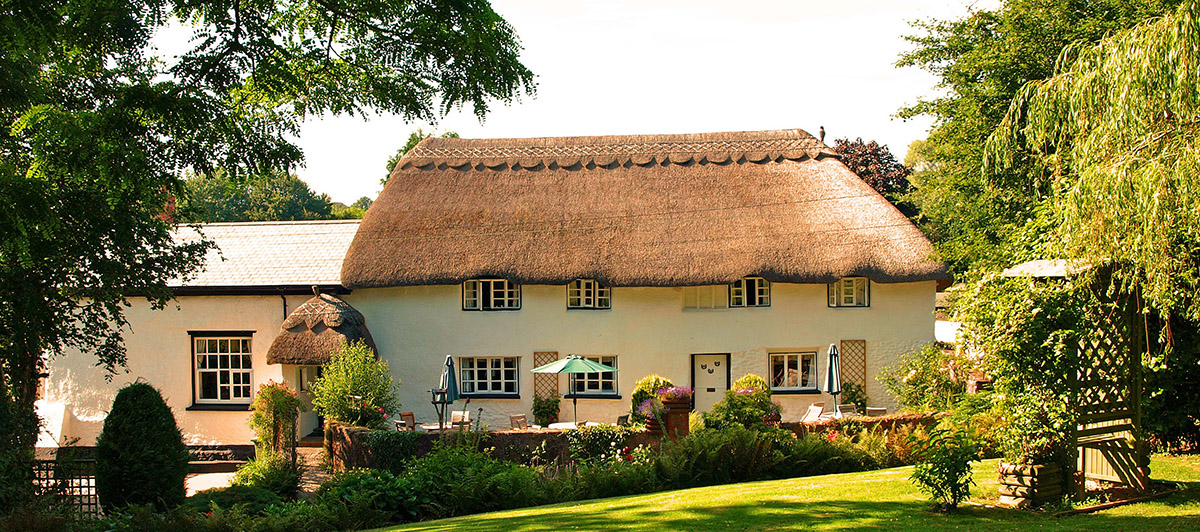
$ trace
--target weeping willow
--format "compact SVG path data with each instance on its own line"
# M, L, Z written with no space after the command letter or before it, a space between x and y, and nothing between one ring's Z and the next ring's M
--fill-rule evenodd
M989 139L986 147L985 174L999 177L1003 170L1031 159L1039 168L1050 194L1046 199L1055 221L1052 240L1063 257L1112 264L1126 288L1138 287L1147 303L1161 312L1200 320L1200 298L1195 297L1200 277L1200 145L1197 135L1200 124L1200 6L1190 0L1168 16L1154 19L1094 44L1068 47L1060 56L1054 77L1027 84L1014 100L1004 120Z

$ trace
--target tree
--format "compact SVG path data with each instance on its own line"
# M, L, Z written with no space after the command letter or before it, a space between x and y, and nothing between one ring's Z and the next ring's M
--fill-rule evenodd
M329 219L332 215L330 198L324 194L316 194L297 175L279 171L275 171L236 180L225 172L218 170L209 175L192 176L184 181L185 196L183 206L180 210L182 220L188 222L228 222L290 220L312 220Z
M911 207L901 203L903 197L909 190L908 178L912 170L897 160L887 147L879 145L876 141L864 142L861 137L853 141L846 138L836 139L834 148L842 157L842 162L869 185L908 215L912 216Z
M418 129L411 133L406 142L399 150L388 159L387 164L387 174L385 178L381 180L381 184L386 184L390 177L393 170L400 159L424 139L436 136L443 138L460 138L459 134L451 130L439 135L434 132L425 133L422 129Z
M189 471L190 454L172 412L163 399L159 391L149 384L139 381L126 386L117 393L110 411L105 418L102 431L96 441L96 490L100 503L107 511L130 505L154 504L160 508L178 506L186 497L185 481Z
M327 113L361 115L376 111L398 114L412 120L429 121L452 109L469 105L481 119L493 100L508 101L534 88L532 74L518 59L521 48L510 26L483 0L437 2L317 0L102 2L72 0L33 2L17 0L0 5L0 124L0 199L6 207L0 219L0 397L10 403L12 437L0 438L0 455L12 456L0 473L0 484L27 486L37 423L32 403L45 360L72 348L97 355L99 365L111 372L125 363L121 336L126 295L136 293L159 308L172 297L165 282L197 269L210 243L177 244L171 237L171 224L159 214L172 198L183 196L182 173L209 174L222 167L234 178L290 169L303 158L291 140L303 119ZM174 57L157 56L149 38L174 19L184 21L194 32L191 49ZM14 508L19 501L0 500L0 508Z
M921 34L907 38L917 47L901 56L897 66L918 66L940 77L941 96L922 100L898 113L903 119L927 114L936 120L922 152L925 165L910 177L914 191L907 197L919 210L918 222L956 274L974 269L1003 267L1028 258L1029 242L1040 238L1037 230L1022 227L1049 192L1043 180L1035 179L1033 166L1018 163L1006 168L1007 178L985 182L982 175L985 141L1003 118L1011 101L1025 83L1050 76L1061 49L1074 42L1095 42L1110 33L1133 26L1176 5L1178 0L1007 0L999 9L975 11L958 20L914 22Z

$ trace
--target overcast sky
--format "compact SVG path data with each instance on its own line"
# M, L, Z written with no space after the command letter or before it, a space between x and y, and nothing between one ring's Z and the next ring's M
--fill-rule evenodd
M902 37L913 32L909 20L960 17L972 6L983 9L997 2L986 0L493 0L492 5L515 29L525 49L521 59L536 75L537 94L506 106L497 103L482 124L467 110L451 113L436 126L439 131L453 130L468 138L484 138L735 131L800 128L815 135L820 125L826 128L828 142L841 137L877 139L902 158L910 142L925 137L930 124L926 118L906 122L892 117L900 107L934 93L935 77L915 68L894 68L899 52L912 48ZM344 203L378 193L388 157L404 144L411 131L431 125L410 123L392 115L368 118L329 117L307 121L299 139L307 164L297 172L312 188Z

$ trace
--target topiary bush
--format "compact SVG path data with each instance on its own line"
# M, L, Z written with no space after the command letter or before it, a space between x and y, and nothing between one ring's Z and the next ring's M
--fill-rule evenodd
M282 502L281 498L272 491L250 486L234 485L229 487L208 489L198 492L187 499L181 508L198 514L202 514L210 511L214 508L231 509L237 508L248 514L258 515L263 513L266 508Z
M703 414L705 426L710 428L719 430L736 425L751 429L765 427L764 416L781 413L781 405L771 400L770 391L762 389L745 388L726 390L724 399L714 405L710 411Z
M135 382L124 387L117 394L111 410L105 419L102 431L96 441L96 491L101 505L107 510L137 504L152 504L159 508L173 507L182 503L186 495L185 480L189 470L189 453L172 413L157 389L145 382Z
M770 394L770 387L764 378L758 375L750 373L742 376L735 380L732 386L732 390L751 389L763 390Z
M353 425L384 430L388 418L399 410L400 404L396 397L398 383L393 380L387 362L376 358L375 352L360 341L344 346L340 351L333 353L329 362L323 367L322 375L311 385L315 412L329 419Z
M666 378L656 374L652 374L644 377L636 382L631 401L631 420L637 422L645 422L645 416L638 411L645 401L657 397L657 391L660 389L674 386L673 382Z

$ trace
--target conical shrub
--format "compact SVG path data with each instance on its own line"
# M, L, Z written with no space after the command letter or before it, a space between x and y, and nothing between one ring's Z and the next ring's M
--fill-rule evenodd
M172 413L157 389L147 383L137 382L120 389L96 443L96 490L102 507L107 510L134 504L152 504L160 508L174 507L182 503L186 495L185 480L189 470L189 453Z

